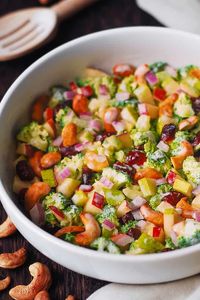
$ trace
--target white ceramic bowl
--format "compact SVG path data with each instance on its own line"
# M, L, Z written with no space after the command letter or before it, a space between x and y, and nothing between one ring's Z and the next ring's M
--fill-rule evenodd
M162 28L146 27L135 27L133 28L120 28L92 34L72 41L59 47L42 57L27 69L14 83L6 94L0 106L0 155L1 159L0 170L0 195L3 205L20 232L29 242L41 252L56 262L77 272L100 279L114 282L127 283L152 283L170 281L186 277L200 272L200 245L193 246L188 248L165 253L134 256L116 255L101 253L69 244L47 233L32 223L17 207L12 191L13 169L13 162L15 150L15 131L27 120L28 112L35 96L47 90L52 84L65 82L80 74L85 66L96 66L109 71L114 64L122 62L128 62L136 65L144 62L149 63L162 60L170 63L175 66L180 66L188 64L198 64L200 60L200 36Z

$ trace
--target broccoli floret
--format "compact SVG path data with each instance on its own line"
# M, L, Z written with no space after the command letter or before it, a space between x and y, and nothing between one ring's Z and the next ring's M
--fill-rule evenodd
M80 225L81 221L80 223L80 214L82 211L82 207L78 207L75 205L70 205L64 210L63 211L63 212L67 218L69 222L70 225Z
M192 107L192 103L189 97L185 93L181 93L178 98L174 105L174 113L180 117L183 118L187 118L194 115L195 113Z
M64 94L64 93L67 89L67 88L61 85L56 85L58 86L53 86L50 90L50 97L51 97L49 102L49 106L53 108L54 107L61 102L65 101Z
M148 142L149 141L151 141L153 144L157 142L158 136L156 132L152 131L141 132L136 130L137 129L133 129L131 132L131 137L133 141L135 146L139 146L144 144Z
M98 251L106 251L113 254L120 254L120 250L118 246L117 246L111 241L103 237L99 237L90 244L90 247Z
M125 101L119 101L113 100L111 104L112 104L112 106L116 107L123 108L127 106L130 106L135 108L137 106L138 102L138 100L133 98L134 99L123 100Z
M159 61L160 62L156 62L150 65L149 66L151 70L155 73L159 72L164 70L167 65L167 63Z
M172 241L172 239L171 238L167 238L165 241L165 248L168 248L174 250L176 249L176 247Z
M191 132L187 131L177 131L175 135L175 139L170 143L170 147L171 155L174 156L178 155L179 153L182 149L180 143L183 141L191 141L193 137L193 134Z
M156 148L156 144L152 142L149 140L148 142L144 144L144 150L146 154L155 152Z
M31 122L31 123L23 127L20 131L17 136L17 140L27 143L40 150L45 151L46 151L47 148L49 143L49 135L46 129L41 125L40 125L36 122Z
M105 205L103 209L102 213L96 215L96 217L97 221L101 224L107 219L114 223L117 226L119 226L118 218L116 214L116 210L113 206L109 205Z
M120 231L123 233L126 233L130 230L128 229L134 228L135 228L135 227L137 223L137 221L129 220L131 221L129 221L125 224L120 227Z
M84 156L82 154L78 154L71 157L72 158L67 157L63 158L55 167L55 173L58 174L65 168L67 167L70 171L70 178L76 179L80 179L80 178L82 174L83 164L84 160Z
M65 196L61 193L52 192L46 196L42 201L42 205L46 211L49 207L50 206L54 206L61 210L62 210L66 209L70 202L69 200L65 198Z
M138 240L135 241L131 243L130 248L131 249L127 252L130 254L142 254L159 252L164 249L164 246L158 241L152 237L145 233L142 233Z
M193 245L194 245L200 242L200 222L195 221L192 219L186 219L185 222L184 230L182 234L178 236L177 243L178 247L181 248L187 247Z
M197 66L193 65L187 65L187 66L179 68L178 71L179 80L180 79L187 77L189 72L193 69L199 68Z
M131 94L129 95L133 95L134 91L134 90L136 87L136 85L134 81L134 76L132 75L129 76L124 78L121 82L118 87L118 92L127 92Z
M159 186L158 186L156 195L152 196L149 201L150 206L155 210L159 204L160 204L164 194L167 193L172 190L172 186L168 184L163 184Z
M48 147L47 151L50 152L58 152L59 151L59 147L55 146L52 144L51 143Z
M110 76L101 76L103 77L99 77L89 78L83 79L83 82L85 82L87 86L89 84L93 89L96 96L98 97L99 95L99 89L100 85L105 85L107 87L111 98L115 95L117 88L117 86L114 81L112 77Z
M171 167L171 162L167 156L164 152L160 150L156 150L156 151L152 153L148 153L147 158L147 160L145 164L149 167L153 168L164 174L166 174L169 170Z
M127 173L124 173L114 169L110 167L108 167L103 170L102 177L106 177L107 178L112 182L114 183L114 187L116 188L120 188L126 185L126 184L131 182L131 179Z
M200 230L198 230L191 236L193 237L186 237L182 236L178 238L178 246L179 248L183 248L197 244L200 242Z
M200 162L197 162L195 158L192 156L188 156L183 162L183 171L189 181L195 184L200 184Z
M75 116L75 115L72 109L68 107L67 107L60 109L57 113L55 118L56 122L59 126L61 128L62 128L67 124L71 122L72 122L72 120Z
M73 243L74 241L74 236L75 238L74 234L70 233L66 233L63 237L64 240L70 243Z

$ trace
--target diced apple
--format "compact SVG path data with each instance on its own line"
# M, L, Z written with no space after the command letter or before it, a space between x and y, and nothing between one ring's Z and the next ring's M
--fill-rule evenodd
M117 216L120 217L124 216L124 215L132 210L131 205L127 200L124 200L119 206L117 209Z
M156 210L162 213L164 213L165 210L171 208L172 210L173 206L171 204L166 201L162 201L157 207Z
M156 184L155 180L154 180L150 178L143 178L139 180L138 179L138 183L142 192L144 197L148 197L152 196L156 194Z
M56 189L58 193L59 192L60 192L67 197L71 197L75 191L78 186L80 185L80 181L70 178L67 178L63 180L61 184L58 185Z
M135 125L138 117L137 113L133 107L129 106L124 108L123 109L121 112L121 117L123 120L128 122L134 125Z
M145 103L155 104L154 103L153 96L150 89L149 88L146 84L139 84L141 85L137 88L136 88L134 92L140 102Z
M79 206L83 206L87 203L88 199L87 194L80 190L77 190L73 196L72 198L72 202L76 205Z
M173 225L172 230L179 236L180 236L184 235L185 223L185 221L180 221L182 222L179 222Z
M122 191L126 197L132 200L136 197L138 196L142 197L143 195L143 194L140 190L139 186L137 185L130 185L132 186L128 186L122 190Z
M193 200L191 204L194 209L200 209L200 194L196 196Z
M132 139L131 138L129 133L124 133L117 136L118 140L119 139L123 146L128 148L132 147L133 143Z
M166 209L164 212L163 216L164 218L164 230L166 237L170 237L171 231L174 225L175 224L181 221L182 219L180 215L173 209Z
M139 111L141 115L147 115L152 119L157 119L158 115L158 107L154 105L146 103L142 103L144 104L139 104L138 107Z
M163 81L162 86L169 96L170 95L176 93L179 88L179 84L173 79L170 77L168 78L167 78Z
M156 239L158 241L162 243L164 242L165 238L165 236L164 231L162 227L158 227L154 225L154 224L150 222L146 222L145 226L144 227L143 232L144 232ZM158 235L157 233L155 236L155 231L157 228L157 230Z
M182 179L176 178L174 182L173 187L174 190L179 192L189 197L191 197L193 188L191 184L188 182Z
M138 130L143 132L146 131L150 130L150 125L151 127L150 120L150 116L148 115L140 115L136 123L136 127ZM146 107L146 104L139 104L141 105L145 105Z
M16 153L20 155L25 155L23 156L31 157L33 155L34 151L32 147L32 146L29 145L25 143L18 143Z
M102 213L102 209L101 209L96 206L92 204L94 193L95 192L92 192L89 194L89 198L84 207L84 211L88 213L92 213L90 214L95 215L101 213Z

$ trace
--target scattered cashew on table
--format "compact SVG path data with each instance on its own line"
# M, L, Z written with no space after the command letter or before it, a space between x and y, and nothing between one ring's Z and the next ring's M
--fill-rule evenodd
M10 276L5 277L4 279L0 280L0 291L2 291L8 287L11 281L11 280Z
M20 248L20 249L12 253L4 253L0 254L0 267L3 268L10 269L14 269L23 265L26 259L26 254L27 252L25 248Z
M17 229L16 229L15 225L14 225L9 217L7 217L7 218L0 226L0 238L8 237L9 236L16 232Z

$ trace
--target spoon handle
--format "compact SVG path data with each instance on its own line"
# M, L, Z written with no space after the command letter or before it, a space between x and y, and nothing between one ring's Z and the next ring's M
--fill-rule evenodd
M71 16L77 12L93 3L94 3L98 0L64 0L54 5L51 8L56 14L58 18L58 21L61 21L66 18Z

